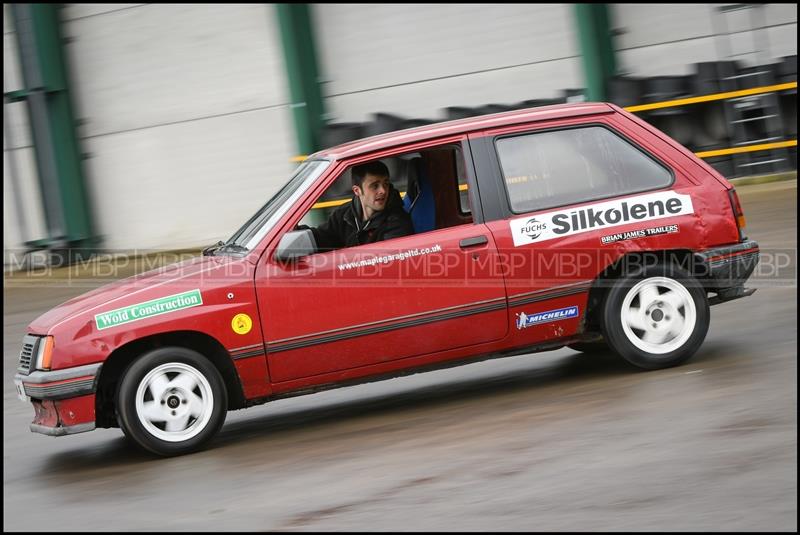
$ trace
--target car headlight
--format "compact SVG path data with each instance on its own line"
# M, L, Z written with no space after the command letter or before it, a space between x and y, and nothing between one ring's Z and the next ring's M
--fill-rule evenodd
M39 341L35 364L35 368L39 370L49 370L51 366L52 353L54 348L54 336L46 336Z

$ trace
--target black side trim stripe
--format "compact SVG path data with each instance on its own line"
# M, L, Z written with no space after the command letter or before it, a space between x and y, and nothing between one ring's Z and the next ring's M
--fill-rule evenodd
M247 352L241 353L236 355L232 355L232 360L239 360L253 357L258 356L263 356L266 352L262 349L256 349L258 350Z
M296 349L320 344L327 343L399 329L411 327L493 311L506 309L505 297L501 300L492 300L497 302L466 310L454 311L443 314L394 323L390 325L385 325L317 338L310 340L306 339L288 343L268 343L268 351L271 353Z
M514 301L509 301L509 307L514 307L558 298L587 292L589 290L589 286L577 288L546 294L519 299L515 299Z
M582 293L589 290L593 281L589 280L566 285L523 293L509 296L509 306L515 306L561 297L578 293Z
M514 299L531 295L538 294L543 294L554 293L559 292L566 289L577 287L586 287L591 286L593 280L585 280L574 283L537 290L513 295L508 297L510 299Z
M237 348L233 348L228 350L231 354L242 352L247 352L248 350L261 349L263 350L263 344L261 343L257 343L259 344L254 344Z

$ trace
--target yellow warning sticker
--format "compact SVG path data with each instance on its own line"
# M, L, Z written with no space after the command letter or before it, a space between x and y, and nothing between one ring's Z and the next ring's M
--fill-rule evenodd
M248 314L240 313L233 317L231 324L233 331L241 335L247 334L251 330L252 326L252 320Z

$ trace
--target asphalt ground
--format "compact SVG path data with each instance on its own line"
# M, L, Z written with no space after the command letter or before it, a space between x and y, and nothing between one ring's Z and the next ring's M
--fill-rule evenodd
M119 429L101 429L78 435L54 438L28 432L33 407L17 400L12 380L26 325L49 308L100 283L49 275L30 285L9 277L4 285L4 464L4 531L276 531L425 531L571 531L797 531L797 185L791 181L737 187L748 219L748 234L762 246L762 264L751 285L759 288L752 297L711 307L712 323L705 344L686 365L661 371L640 372L611 354L591 358L568 349L496 360L283 400L229 414L224 428L204 452L164 460L141 453L127 443Z

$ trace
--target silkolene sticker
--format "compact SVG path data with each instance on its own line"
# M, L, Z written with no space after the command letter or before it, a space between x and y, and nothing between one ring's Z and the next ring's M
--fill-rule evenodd
M509 222L515 246L537 243L581 233L634 223L638 223L694 213L692 202L690 196L671 192L659 192L639 196L582 206L578 208L566 208L541 214L534 216L514 219Z

